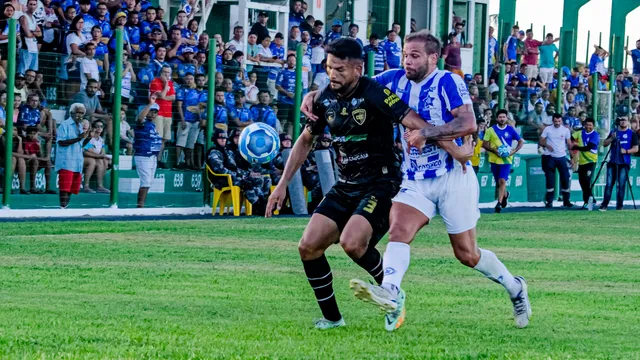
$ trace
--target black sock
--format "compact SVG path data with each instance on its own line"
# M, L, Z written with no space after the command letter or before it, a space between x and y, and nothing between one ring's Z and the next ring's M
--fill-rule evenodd
M303 260L302 261L305 273L314 292L324 318L331 321L339 321L342 317L338 308L332 285L333 276L328 262L324 254L322 256L316 259L307 261Z
M374 279L378 285L382 284L384 273L382 265L382 260L379 251L374 247L368 247L366 252L362 257L358 259L354 259L354 262L368 272Z

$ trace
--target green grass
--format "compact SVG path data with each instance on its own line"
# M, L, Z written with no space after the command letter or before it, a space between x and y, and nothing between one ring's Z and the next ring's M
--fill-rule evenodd
M640 225L638 212L554 212L484 215L479 224L479 245L494 251L514 273L528 278L534 313L529 328L515 329L511 315L512 309L505 290L455 261L440 220L421 232L412 247L412 262L404 283L407 294L407 320L399 332L385 333L382 314L370 305L362 304L349 293L348 280L366 275L337 246L327 252L334 271L334 287L348 327L322 333L312 328L312 319L320 316L313 294L303 274L296 246L307 219L267 219L131 222L40 222L2 223L0 242L0 358L281 358L292 359L435 358L553 358L605 358L640 359Z

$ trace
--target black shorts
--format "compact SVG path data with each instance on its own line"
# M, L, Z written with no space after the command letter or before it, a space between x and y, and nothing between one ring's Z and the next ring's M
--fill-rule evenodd
M373 235L368 246L375 246L386 233L389 229L389 215L392 204L392 200L399 190L400 186L400 179L381 178L365 184L350 184L339 182L335 184L315 210L314 212L326 216L336 223L341 233L352 215L361 215L367 219L373 229Z

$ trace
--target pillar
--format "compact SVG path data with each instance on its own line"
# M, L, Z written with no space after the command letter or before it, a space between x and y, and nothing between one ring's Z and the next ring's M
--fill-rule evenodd
M615 70L615 72L621 72L623 67L625 55L624 45L626 22L626 18L629 13L640 6L640 2L637 0L612 0L612 13L610 29L610 35L612 42L610 46L611 55L611 65Z

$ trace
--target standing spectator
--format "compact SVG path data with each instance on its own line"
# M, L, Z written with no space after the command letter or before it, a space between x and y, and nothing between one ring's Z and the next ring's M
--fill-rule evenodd
M242 51L244 54L245 50L243 37L244 33L244 30L242 26L235 26L234 29L233 38L228 41L225 45L226 49L231 49L233 52L238 51Z
M396 69L400 68L401 64L402 48L398 46L396 41L397 37L397 33L393 30L389 30L387 33L387 39L380 45L385 51L387 64L389 69Z
M108 13L107 5L104 3L98 3L97 8L97 13L95 17L96 25L100 27L102 31L102 42L107 43L112 34L112 30L110 21L110 17Z
M535 79L538 75L538 56L540 52L538 48L544 43L534 39L532 29L528 29L526 32L526 38L524 41L524 45L523 64L527 64L527 70L525 75L530 79Z
M310 34L313 33L314 25L316 20L315 19L312 15L308 15L305 20L305 21L300 24L300 29L301 33L305 31L306 31Z
M188 73L184 75L184 85L176 92L176 101L179 125L177 130L176 153L177 163L176 168L180 170L188 169L194 170L199 169L194 166L193 157L193 151L199 132L199 120L200 108L199 104L203 88L196 88L195 79L193 73ZM184 162L180 161L184 151Z
M274 40L270 45L269 47L270 49L274 59L283 61L282 62L283 65L285 61L286 51L283 44L284 40L284 37L282 33L277 33L274 38Z
M96 47L95 43L91 42L85 45L84 50L86 56L77 60L80 68L80 75L81 82L80 89L82 92L86 88L88 80L91 79L98 80L96 81L100 82L100 75L98 66L97 62L94 58ZM96 35L100 31L99 27L95 27L96 31ZM100 84L97 85L100 87Z
M616 120L617 129L611 132L607 138L603 143L604 147L612 146L610 159L607 165L607 175L604 196L599 211L606 211L611 198L613 188L617 182L616 193L616 210L622 210L624 203L624 199L628 182L628 173L630 168L631 158L631 154L637 153L639 148L638 141L638 136L629 126L628 109L625 105L618 113L618 117Z
M135 83L137 80L136 76L133 70L133 66L129 60L128 62L129 54L125 49L123 52L123 63L119 65L123 68L122 72L121 87L121 96L124 104L128 104L132 99L132 83ZM115 75L116 67L119 64L113 63L110 68L110 73L112 84L115 84L116 80ZM114 94L115 89L115 85L112 85L111 93Z
M295 53L297 48L297 45L301 42L297 39L301 39L301 35L298 26L292 26L289 32L289 36L287 48L288 53Z
M504 60L507 61L517 60L517 50L519 39L518 41L519 31L519 25L513 25L511 35L507 39L503 47Z
M157 131L160 136L164 140L160 148L159 152L161 155L164 148L164 143L169 141L171 138L172 112L172 104L176 98L176 94L173 82L171 79L172 71L170 66L163 66L160 73L160 76L154 79L150 84L149 94L156 96L156 102L160 108L154 122ZM158 161L158 167L164 169L167 167L162 161Z
M102 137L105 125L103 121L97 120L92 125L89 142L84 147L84 184L82 192L89 193L110 193L110 190L104 187L104 178L106 171L110 164L110 158L106 156L104 148L104 140ZM97 186L96 190L90 189L90 180L95 171Z
M134 133L127 121L126 111L125 112L124 108L121 110L120 125L120 149L126 149L126 155L133 155L133 143Z
M167 22L163 21L165 13L165 10L162 8L161 7L157 7L156 10L157 18L163 26L165 33L168 31L169 27Z
M325 89L330 83L330 80L328 75L326 71L326 59L322 61L321 66L323 71L319 72L315 77L313 81L312 90L317 90L321 91Z
M249 108L246 107L246 98L244 92L240 90L234 91L234 103L230 106L228 106L228 115L231 125L241 130L245 127L253 123L253 119Z
M291 7L289 17L289 31L293 27L299 27L305 20L304 14L302 10L302 2L299 0L292 0L291 3ZM299 36L298 38L294 38L299 41Z
M499 47L497 39L493 36L495 29L490 25L488 35L488 43L487 41L488 47L488 69L493 69L494 65L498 62L499 51Z
M276 88L278 92L278 103L280 110L286 114L287 119L282 126L285 131L286 132L291 135L293 131L293 108L295 93L295 82L296 76L295 72L296 56L292 54L287 57L287 68L280 72L276 81Z
M509 192L506 189L509 176L514 155L523 147L524 141L513 126L507 124L508 118L507 119L508 111L501 109L496 112L497 119L497 123L486 130L482 139L482 146L489 154L489 161L491 166L491 170L496 183L496 189L498 194L497 203L495 207L495 212L500 213L502 209L506 207L509 196ZM504 145L508 146L511 151L508 156L504 156L499 152L499 148ZM513 141L517 142L516 147L512 149Z
M311 48L311 57L312 71L314 75L321 71L320 66L321 62L325 59L325 53L323 45L324 41L323 35L321 34L324 24L322 21L316 20L314 23L313 31L312 31L309 44Z
M245 93L247 98L247 102L252 105L254 105L258 103L258 97L259 89L257 85L257 82L258 76L256 72L250 72L249 75L249 84L245 89Z
M155 101L155 96L151 95L148 103L139 113L134 131L134 148L135 152L134 161L136 165L136 170L140 179L140 187L137 200L137 207L140 208L144 207L148 191L155 176L158 160L158 156L163 146L163 140L156 130L155 124L155 120L160 109L159 105Z
M82 173L84 160L83 151L83 147L90 141L88 128L84 129L81 125L85 114L85 108L83 104L79 103L73 103L70 107L70 117L59 125L57 132L57 139L55 169L58 173L59 181L59 189L60 207L65 210L68 206L71 194L78 194L82 181Z
M555 65L555 59L558 55L558 49L554 42L553 34L549 33L546 36L546 41L541 45L538 48L540 56L540 67L539 74L541 79L543 83L547 86L553 82L553 78Z
M598 45L594 45L595 50L590 59L589 65L589 69L591 74L598 73L603 76L607 75L607 70L604 65L604 60L610 55L607 51Z
M257 35L253 33L249 33L247 40L246 57L247 71L251 71L253 69L253 65L259 65L259 60L258 56L260 48L257 42Z
M160 30L160 32L164 36L160 39L166 39L166 33L164 33L164 28L161 23L161 19L158 19L156 10L153 6L147 9L146 16L145 20L140 22L140 34L143 41L149 38L149 35L156 29Z
M182 32L179 28L175 26L171 28L170 36L171 34L171 41L166 43L167 49L167 55L170 63L177 65L180 61L179 57L182 57L183 51L189 46L186 44L186 40L182 36ZM218 49L224 51L224 48L221 47Z
M353 23L349 25L349 33L348 37L352 38L353 39L360 44L361 47L364 47L362 40L360 40L357 36L357 35L359 31L359 27L357 24Z
M369 44L363 48L365 64L368 63L369 52L374 52L374 75L378 75L388 68L386 58L386 51L379 45L378 34L372 34L369 38Z
M456 33L452 33L448 35L449 43L445 46L443 51L442 56L445 62L445 69L453 73L457 74L461 77L464 77L464 74L461 69L461 60L460 45L458 42L458 37Z
M572 138L575 142L571 149L578 152L578 173L580 186L583 194L583 209L588 206L589 199L592 195L591 188L591 180L598 158L598 149L600 141L599 133L594 129L595 123L594 119L587 117L583 124L583 129L578 131L574 132Z
M42 18L40 19L36 16L38 23L41 27L43 35L41 49L40 47L40 52L58 52L58 46L60 43L60 22L54 10L51 5L52 0L45 0L40 2L43 6Z
M142 42L139 49L139 53L145 52L149 53L152 60L156 58L156 49L160 46L164 46L164 41L162 41L162 33L159 27L154 27L151 31L147 36L147 39Z
M325 46L342 37L342 28L343 24L341 20L336 19L333 22L331 30L327 33L325 38L324 43Z
M0 58L1 64L3 69L7 70L8 45L9 19L11 19L15 12L14 6L10 3L5 3L3 6L2 13L0 13Z
M131 55L132 57L137 54L140 48L141 40L141 35L139 21L139 14L136 10L128 13L127 22L124 28L127 35L129 39L130 45L132 49Z
M454 32L456 35L457 41L460 45L460 47L467 48L472 48L472 44L467 42L464 30L465 24L464 20L463 22L459 22L455 24L454 28Z
M625 47L625 51L627 55L632 57L633 72L632 70L633 75L640 75L640 39L636 41L636 49L630 50L628 50L628 47Z
M546 180L546 188L545 207L550 208L553 206L553 202L555 190L556 174L556 170L558 170L564 207L572 207L573 205L570 201L570 176L569 169L567 165L567 149L572 147L570 130L563 126L562 115L556 113L553 116L553 125L545 128L542 133L540 139L540 144L544 149L541 161Z
M35 127L28 127L26 133L26 137L23 142L24 154L29 157L25 159L26 165L30 173L30 180L31 188L29 192L33 194L57 194L57 192L51 189L51 183L50 179L51 171L51 164L50 153L41 151L42 150L38 136L38 129ZM36 189L36 177L39 169L43 169L45 178L45 191L43 191Z
M257 36L257 42L262 43L264 38L269 36L269 32L266 26L268 19L268 15L266 11L261 11L258 15L258 22L254 23L250 31L251 33L255 33Z
M114 21L114 28L115 28L109 41L109 47L112 53L115 53L116 47L116 34L115 30L119 29L123 29L123 42L126 50L130 53L132 52L130 39L129 38L129 33L125 30L125 25L127 22L127 14L123 12L120 12L116 14Z
M92 37L91 33L93 26L99 25L97 21L93 16L89 14L92 6L91 4L91 0L80 0L79 3L80 8L80 12L79 16L82 16L84 21L84 25L82 29L82 33L84 37L85 41L91 41Z
M193 49L189 47L190 48L186 48L183 52L183 56L184 60L178 64L177 72L178 74L178 78L184 81L184 77L189 73L195 75L198 70L196 66L198 63L194 58L194 53Z
M402 40L400 36L401 30L401 26L399 23L395 22L392 25L392 26L391 30L395 32L396 35L395 40L391 40L398 46L398 48L402 49ZM384 40L389 40L388 35L388 31L387 33L387 38Z
M38 5L38 0L28 0L26 10L23 16L19 18L20 24L20 33L22 45L20 51L20 61L18 67L18 72L23 73L29 69L38 70L38 37L42 37L42 31L38 26L34 17L34 13Z

